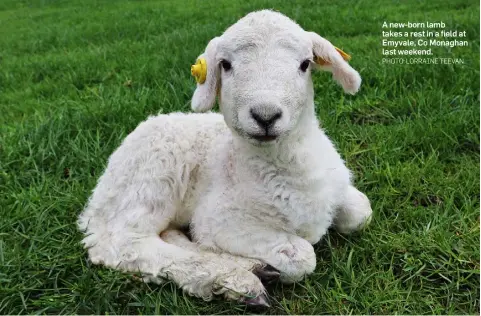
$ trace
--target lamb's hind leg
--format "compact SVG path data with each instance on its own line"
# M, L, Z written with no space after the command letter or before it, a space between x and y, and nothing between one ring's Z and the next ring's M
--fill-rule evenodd
M263 283L270 283L276 280L280 277L280 272L271 266L258 259L242 257L225 252L214 252L208 249L203 248L200 245L189 240L185 234L178 230L173 228L165 230L160 236L163 240L167 242L191 251L200 252L203 254L212 258L212 260L217 260L221 259L232 263L239 266L244 269L250 271L260 278Z
M95 216L89 218L82 216L79 223L80 227L86 231L87 235L84 242L93 263L105 265L109 267L126 271L139 273L154 278L146 278L147 281L157 278L165 278L173 281L189 294L209 300L215 295L223 295L228 299L246 301L246 297L250 298L263 297L265 290L261 282L254 274L235 265L218 260L213 260L208 256L164 242L156 233L149 232L141 233L141 228L136 230L122 222L125 226L121 227L119 222L110 224L116 225L115 232L106 228ZM141 214L141 209L136 209L137 214Z
M359 191L353 186L349 186L345 195L343 203L339 208L336 216L334 220L334 226L340 233L351 233L362 229L368 225L372 218L372 209L369 200L366 195Z

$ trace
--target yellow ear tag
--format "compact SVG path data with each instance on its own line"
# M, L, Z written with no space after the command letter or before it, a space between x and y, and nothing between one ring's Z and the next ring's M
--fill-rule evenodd
M191 66L191 72L192 76L194 76L197 83L202 84L205 82L207 74L207 64L205 59L203 58L199 58L194 65Z
M349 61L351 60L351 56L340 49L336 47L335 48L337 52L338 50L338 53L342 56L345 61Z
M342 56L344 60L349 61L351 58L351 56L340 49L336 47L335 46L336 51ZM318 64L322 66L330 63L327 62L327 61L317 56L315 56L314 61Z

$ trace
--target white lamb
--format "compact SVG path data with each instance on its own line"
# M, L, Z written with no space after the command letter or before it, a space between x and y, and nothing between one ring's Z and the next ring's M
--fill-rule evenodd
M201 57L207 62L207 77L205 83L198 83L192 102L193 111L206 111L212 108L217 97L221 113L189 114L176 113L151 117L136 128L113 154L78 222L80 229L87 234L83 241L93 263L132 272L141 272L146 281L172 280L190 294L209 300L216 294L252 305L267 305L265 289L261 280L279 277L282 282L298 281L315 270L316 259L312 244L317 243L332 225L345 234L366 226L372 213L368 198L352 185L350 172L328 138L320 128L314 110L311 70L317 68L331 71L335 80L350 94L357 93L362 79L329 41L312 32L307 32L286 16L270 10L252 12L226 30L222 36L212 39ZM192 242L179 230L190 226Z

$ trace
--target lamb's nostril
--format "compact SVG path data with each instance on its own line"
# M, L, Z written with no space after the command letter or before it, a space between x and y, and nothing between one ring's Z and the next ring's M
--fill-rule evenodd
M266 129L272 125L279 119L282 117L282 112L279 110L266 112L256 111L257 110L251 108L250 113L252 117L261 127L266 128Z
M278 111L280 112L275 113L271 119L272 122L274 122L282 117L282 112Z
M260 115L256 113L251 109L251 115L254 120L260 125L264 127L265 126L267 125L267 121L260 116Z

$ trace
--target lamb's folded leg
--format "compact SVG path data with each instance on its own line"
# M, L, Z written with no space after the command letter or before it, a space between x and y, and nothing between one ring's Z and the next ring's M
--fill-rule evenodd
M334 228L340 232L345 234L354 232L362 229L370 223L372 218L372 210L368 197L353 186L349 186L345 195L343 203L339 208L336 216L334 219Z
M316 256L312 245L306 240L295 235L280 231L251 222L244 221L244 222L233 220L231 224L222 227L218 227L215 234L196 232L199 238L198 242L205 247L241 256L260 260L280 271L280 281L286 283L290 283L301 280L304 276L313 272L316 265Z
M203 248L198 244L190 241L184 233L173 228L164 231L160 236L163 240L167 242L191 251L201 252L203 255L211 257L213 261L220 258L225 261L228 261L246 270L250 271L260 278L265 283L270 283L276 280L280 277L280 273L276 269L260 260L256 259L243 257L224 252L214 252L208 249Z

